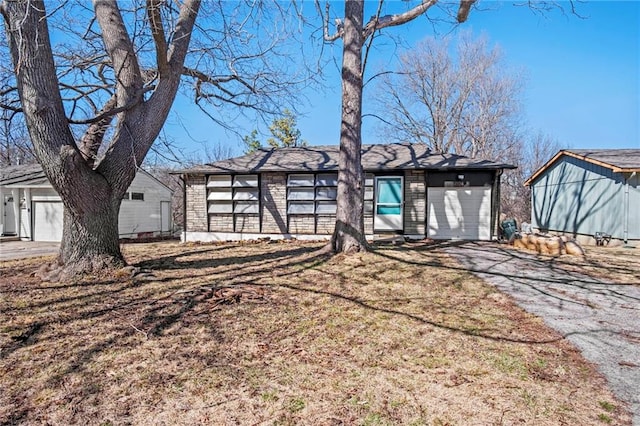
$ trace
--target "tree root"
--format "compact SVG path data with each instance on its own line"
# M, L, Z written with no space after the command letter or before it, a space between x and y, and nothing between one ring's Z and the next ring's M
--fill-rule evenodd
M59 256L54 262L44 264L36 271L34 275L44 281L50 282L77 281L89 275L99 275L101 276L115 274L119 271L126 271L132 276L137 272L134 267L130 272L123 261L106 255L104 256L94 256L75 262L69 262L65 264Z

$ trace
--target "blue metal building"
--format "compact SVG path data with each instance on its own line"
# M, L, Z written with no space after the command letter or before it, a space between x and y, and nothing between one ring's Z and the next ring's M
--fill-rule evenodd
M559 152L524 183L531 188L532 227L537 230L568 234L581 238L594 236L598 233L608 234L613 238L627 242L640 239L640 149L602 149L600 150L563 150Z

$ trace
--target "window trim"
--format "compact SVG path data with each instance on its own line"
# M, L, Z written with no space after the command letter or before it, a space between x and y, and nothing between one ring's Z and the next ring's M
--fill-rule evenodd
M230 216L233 232L241 232L236 229L238 216L246 217L253 216L258 216L258 232L262 232L261 195L261 173L256 173L248 174L245 173L241 174L220 174L206 175L206 185L205 198L207 217L207 228L209 232L216 232L211 230L209 216L221 215ZM213 206L219 206L223 211L211 211ZM218 196L212 196L212 194L218 194Z

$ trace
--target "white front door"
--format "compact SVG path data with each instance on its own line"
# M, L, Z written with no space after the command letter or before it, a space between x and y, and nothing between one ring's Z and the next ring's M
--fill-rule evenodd
M399 231L403 230L403 176L381 176L375 178L375 194L374 221L374 231Z
M8 235L12 235L16 233L16 225L14 205L14 200L13 195L4 195L4 201L3 199L4 207L3 230L3 234Z

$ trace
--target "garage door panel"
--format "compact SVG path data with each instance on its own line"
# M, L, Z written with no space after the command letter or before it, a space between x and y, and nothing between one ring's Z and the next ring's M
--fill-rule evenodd
M491 204L491 188L479 187L481 188L428 188L428 237L438 239L485 240L490 240Z
M62 202L34 202L34 241L61 241L63 229L63 213L64 211Z

